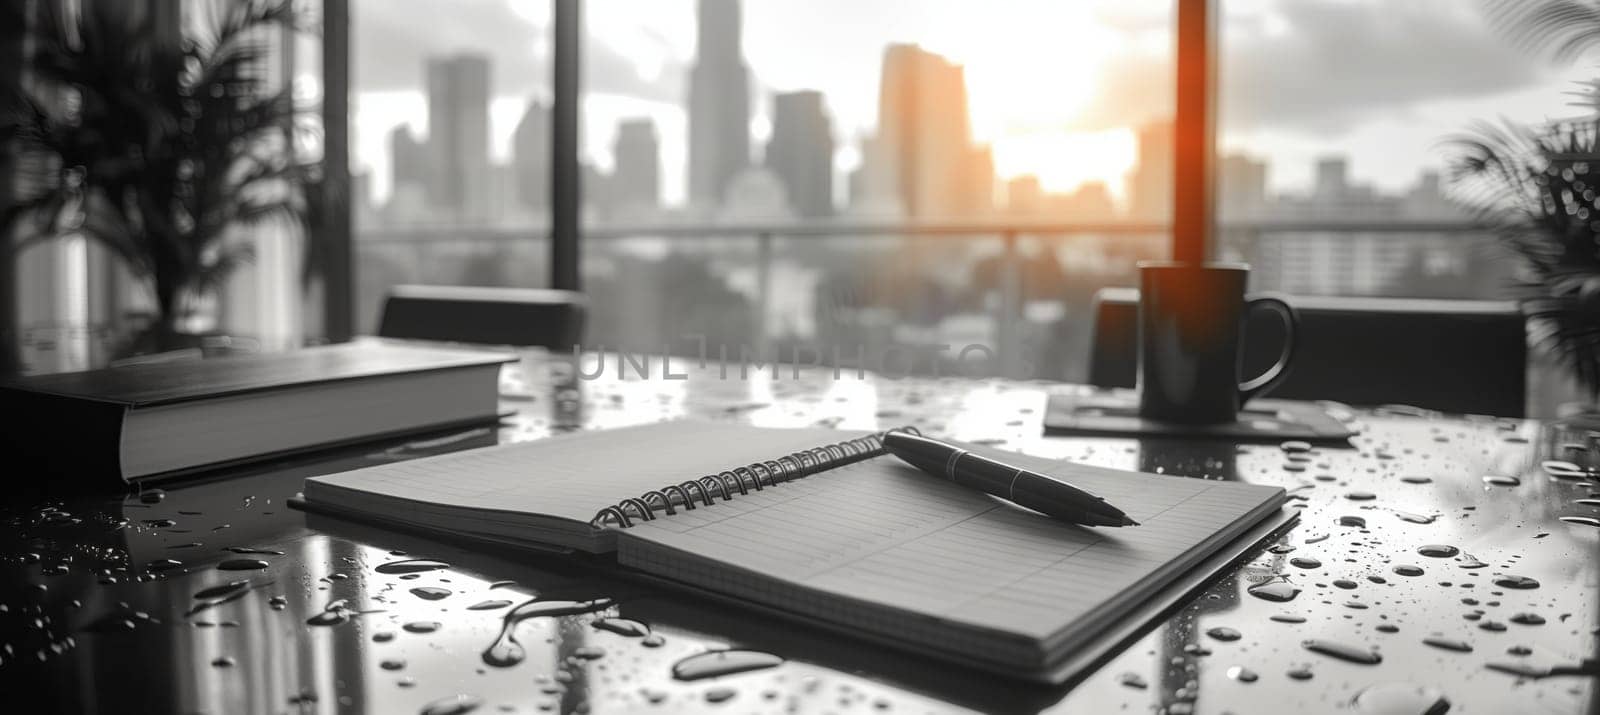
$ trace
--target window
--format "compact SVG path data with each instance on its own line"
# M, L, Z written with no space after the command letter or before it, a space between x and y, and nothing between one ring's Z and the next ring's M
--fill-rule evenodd
M1436 2L1423 3L1240 1L1220 2L1218 207L1222 228L1218 255L1251 263L1253 287L1306 295L1473 299L1505 299L1515 263L1487 233L1473 229L1474 215L1455 201L1449 168L1453 139L1471 133L1475 122L1509 119L1526 123L1575 114L1569 93L1585 75L1518 48L1491 19L1487 4Z
M861 356L874 367L890 346L928 349L916 363L886 370L1082 379L1094 290L1133 281L1135 260L1167 255L1167 237L1148 210L1165 190L1150 183L1171 160L1171 143L1144 129L1164 119L1143 109L1140 100L1172 94L1170 2L1065 3L1012 0L975 7L966 3L681 1L648 3L596 0L585 4L583 138L586 232L582 272L593 307L589 341L597 347L736 357L741 350L785 360ZM968 345L980 347L986 364L953 364Z

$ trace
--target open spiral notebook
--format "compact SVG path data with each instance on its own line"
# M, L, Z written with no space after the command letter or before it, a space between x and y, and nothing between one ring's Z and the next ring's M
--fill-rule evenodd
M1092 529L1050 519L987 495L925 475L882 453L877 434L826 429L773 429L714 422L676 421L477 449L308 479L303 490L307 508L344 516L534 548L613 553L620 566L767 610L884 643L1018 677L1058 682L1074 675L1096 644L1155 614L1291 519L1282 488L1169 477L1087 466L968 445L969 450L1072 481L1116 504L1143 525L1117 529Z

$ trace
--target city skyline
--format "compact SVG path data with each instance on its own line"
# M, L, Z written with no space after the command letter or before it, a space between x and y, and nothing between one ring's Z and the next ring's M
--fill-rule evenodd
M976 15L959 2L923 1L910 13L896 0L751 3L744 11L744 49L755 87L751 126L753 147L770 137L769 93L818 88L826 94L839 142L836 182L860 164L854 141L876 124L877 67L886 44L911 41L965 65L972 83L975 138L993 145L997 173L1003 181L1045 166L1044 189L1063 192L1089 179L1106 182L1116 200L1125 201L1120 184L1134 157L1136 127L1170 114L1171 3L1132 0L1043 3L1030 0L998 0ZM1333 151L1349 155L1355 176L1391 193L1411 185L1420 168L1441 164L1440 142L1477 119L1532 121L1573 113L1563 92L1590 71L1516 49L1484 20L1479 5L1427 0L1395 6L1364 0L1242 1L1226 3L1220 18L1220 149L1247 148L1276 165L1269 189L1275 193L1309 191L1316 156ZM476 48L496 58L490 151L497 162L509 157L509 136L530 97L548 98L548 7L545 3L497 0L448 5L454 24L444 32L429 20L438 0L414 0L398 5L357 5L354 119L356 169L373 171L376 194L387 195L387 133L398 120L426 134L426 105L419 73L422 56ZM599 168L610 169L610 137L621 118L651 116L663 136L663 193L674 205L686 197L687 117L681 102L695 48L695 5L685 0L651 3L587 3L582 155ZM852 18L844 27L826 20L842 13Z
M724 164L699 176L712 200L676 207L662 203L661 141L654 119L638 116L618 121L612 142L613 170L586 165L586 203L595 219L659 220L674 210L699 219L756 218L768 220L829 217L837 213L869 218L941 219L997 215L1165 221L1170 211L1173 167L1171 121L1162 120L1138 127L1136 158L1123 180L1123 201L1117 201L1108 182L1085 181L1070 191L1047 191L1037 175L1021 174L1002 181L995 173L989 146L972 141L963 67L912 43L885 47L879 103L885 126L858 139L863 162L846 178L846 197L836 202L831 157L836 147L825 95L814 89L772 95L774 129L763 150L752 157L748 132L727 142L743 150L720 155L708 144L705 161ZM489 57L464 53L425 59L430 79L428 112L432 122L448 129L439 140L418 138L408 124L398 124L388 133L394 191L385 205L386 219L405 222L491 224L542 217L548 205L549 108L539 99L529 100L513 136L510 162L491 162L487 146ZM1389 195L1349 180L1349 158L1334 153L1317 158L1311 192L1277 195L1268 189L1269 161L1231 152L1219 157L1219 209L1224 218L1342 218L1351 204L1388 218L1446 218L1460 215L1444 198L1437 172L1423 171L1404 194ZM748 112L749 98L708 81L701 94L708 126L726 131L729 116ZM735 35L710 50L725 81L739 82L741 63ZM705 6L737 12L737 0L716 0ZM725 205L733 183L744 206ZM462 188L483 187L471 195ZM689 181L697 181L692 163Z

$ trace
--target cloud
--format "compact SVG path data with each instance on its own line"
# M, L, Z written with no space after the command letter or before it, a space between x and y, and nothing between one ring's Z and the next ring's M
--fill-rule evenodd
M1332 0L1304 0L1273 5L1273 12L1226 17L1221 33L1222 59L1217 73L1221 89L1220 122L1230 130L1278 129L1332 135L1374 118L1402 116L1425 102L1487 96L1548 81L1551 67L1542 60L1519 52L1487 25L1477 5L1457 2L1355 2ZM1100 79L1100 97L1074 125L1086 130L1137 124L1171 114L1173 101L1171 50L1145 42L1105 63Z
M358 3L352 19L355 91L418 90L424 88L424 65L427 57L470 51L491 57L491 73L496 95L520 96L549 93L550 79L551 28L548 18L516 12L508 2L433 0L386 1ZM682 91L683 68L668 58L655 77L645 78L628 51L607 38L590 36L586 39L582 67L585 91L609 93L660 101L678 102Z

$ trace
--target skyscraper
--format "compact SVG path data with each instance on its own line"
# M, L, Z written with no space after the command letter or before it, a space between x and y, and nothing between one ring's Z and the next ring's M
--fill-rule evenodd
M1134 170L1129 174L1128 183L1131 217L1136 220L1162 222L1170 219L1173 208L1174 154L1174 129L1170 120L1152 123L1139 128L1137 133L1138 157Z
M611 180L610 201L616 209L625 212L650 211L658 207L660 191L660 173L659 144L655 125L648 117L620 121L614 145L615 169Z
M401 124L394 127L390 132L389 143L392 160L391 173L391 194L398 196L403 195L416 196L425 191L428 184L429 155L426 144L416 139L409 126Z
M749 135L750 101L748 70L743 61L741 47L741 13L739 0L700 0L698 7L698 33L696 57L690 76L689 99L689 196L691 203L703 207L715 207L720 203L731 179L749 164Z
M799 216L808 218L825 217L833 214L833 170L834 142L830 120L825 111L821 92L806 90L775 95L773 102L773 130L765 154L765 165L776 174L785 187L789 203Z
M428 144L430 159L429 203L434 208L451 214L459 221L473 223L485 222L489 217L489 141L490 62L485 55L461 54L456 56L430 58L427 63L427 82L430 126Z
M896 197L904 214L909 217L962 216L986 212L992 203L993 170L988 148L972 146L964 70L943 57L910 44L890 45L885 52L880 87L878 133L868 152L864 147L865 179L869 193L889 193Z
M548 210L550 198L550 157L551 140L550 109L539 100L531 100L513 132L512 143L511 172L516 185L516 197L521 206L541 214Z
M1344 197L1350 190L1348 179L1348 161L1341 156L1320 157L1316 162L1315 173L1314 197L1323 200L1336 200Z

